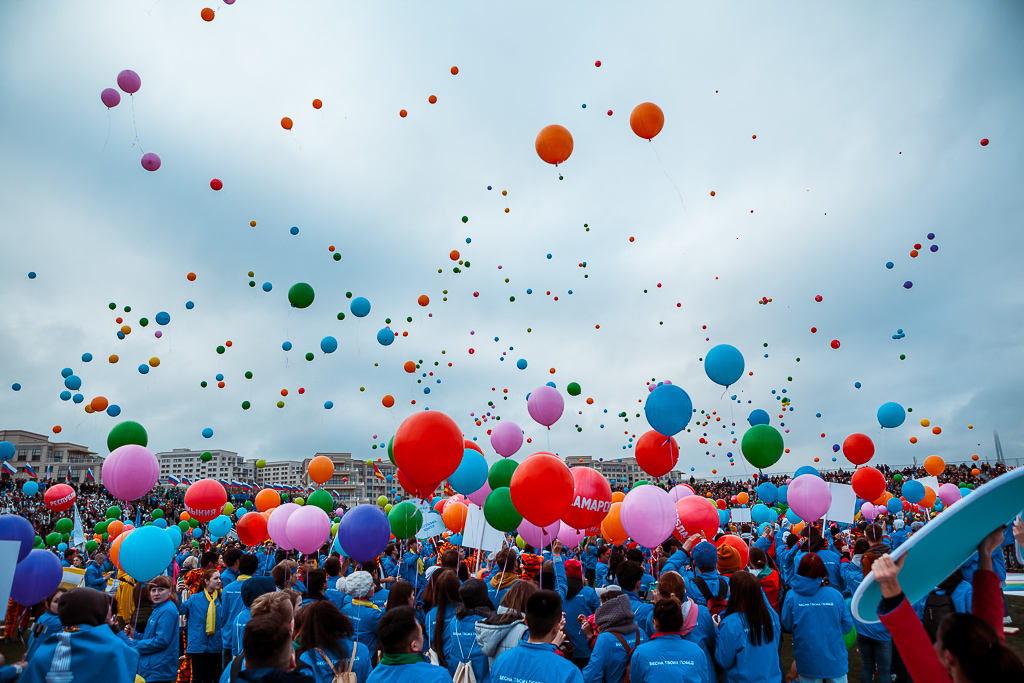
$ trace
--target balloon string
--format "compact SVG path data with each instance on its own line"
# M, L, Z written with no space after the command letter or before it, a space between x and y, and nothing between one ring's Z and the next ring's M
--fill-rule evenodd
M108 117L108 130L106 138L103 146L100 151L104 151L109 141L111 130L111 123L110 110L108 107L107 111Z
M653 139L650 140L652 150L654 150L662 170L665 176L671 183L675 189L685 212L687 212L680 190L673 179L668 174L657 150L653 143Z
M131 105L133 121L133 126L135 130L135 137L133 141L131 146L134 147L137 142L141 151L145 152L141 145L141 141L138 134L137 124L135 115L134 106L134 97L131 93Z

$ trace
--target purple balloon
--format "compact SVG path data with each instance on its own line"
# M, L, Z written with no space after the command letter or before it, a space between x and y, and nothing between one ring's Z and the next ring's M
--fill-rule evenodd
M159 169L161 165L161 159L157 154L150 152L144 154L141 159L142 166L148 171L155 171Z
M528 411L532 418L540 424L549 427L559 419L564 409L564 400L560 393L554 388L547 385L543 385L535 389L528 398Z
M119 92L112 88L106 88L101 93L101 101L108 109L116 106L120 103L121 97Z
M634 541L647 548L653 548L671 536L678 519L677 510L670 494L657 486L645 485L634 488L625 496L620 509L620 519L623 529Z
M133 94L139 90L141 86L141 80L138 74L131 70L122 70L117 77L117 84L123 91L129 94Z
M560 528L557 534L557 538L562 543L564 547L570 550L576 548L579 544L586 536L586 532L575 529L571 527L564 522L560 522Z
M509 420L502 420L491 430L490 441L492 446L497 453L503 457L509 457L516 453L521 447L523 443L523 434L521 428L515 423Z
M491 489L489 483L485 482L481 488L467 496L468 500L480 507L482 507L487 497L491 493Z
M297 550L305 555L316 553L319 548L330 540L331 523L326 513L319 507L312 505L306 505L293 512L287 520L286 529L289 541Z
M7 514L0 516L0 540L18 541L20 545L18 555L18 562L23 561L33 548L35 540L35 532L32 524L20 516Z
M162 331L158 330L154 333L155 338L161 338L162 336Z
M290 540L287 533L287 524L290 517L302 507L294 503L288 503L275 508L268 521L268 532L271 539L283 550L289 550L295 547Z
M683 498L695 495L693 489L686 485L681 484L674 487L669 493L674 503L677 502Z
M367 562L381 553L390 540L391 532L390 524L386 515L379 507L372 505L360 505L348 511L339 524L338 543L347 555L357 562Z
M947 506L951 505L961 498L961 494L959 488L956 484L947 483L939 486L938 495L943 504Z
M30 552L27 557L18 564L14 576L10 597L22 606L32 606L49 596L61 583L63 576L63 568L60 561L55 554L47 550L35 549Z
M102 480L105 487L116 499L127 501L136 500L150 492L159 480L160 468L157 458L145 447L133 444L128 444L115 449L105 460L102 466Z
M793 480L789 487L787 495L788 503L795 514L805 521L812 522L819 520L827 513L832 501L832 495L827 483L818 476L811 474L803 474Z
M518 534L530 545L536 548L543 548L555 540L560 529L561 522L557 521L552 524L545 527L540 527L535 525L524 519L517 530Z
M878 512L876 506L869 502L865 502L861 507L861 512L864 518L869 521L873 520L877 516Z

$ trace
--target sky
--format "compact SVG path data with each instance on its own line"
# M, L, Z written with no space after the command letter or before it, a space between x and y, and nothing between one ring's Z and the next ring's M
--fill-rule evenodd
M301 459L323 451L374 459L405 417L424 408L444 411L495 460L486 435L495 417L516 422L530 439L514 458L539 450L609 459L633 456L632 444L644 431L648 384L668 380L686 390L697 412L679 440L681 470L700 476L749 475L739 447L751 409L766 409L789 449L769 472L790 472L802 465L850 466L832 447L858 431L876 443L874 463L905 464L937 453L949 462L993 457L993 429L1010 459L1024 447L1022 216L1024 75L1024 10L1019 3L625 3L599 2L515 6L475 3L215 3L212 23L200 18L203 2L69 2L47 14L30 2L0 3L0 405L4 428L53 433L106 455L105 435L121 419L145 425L152 449L233 450L248 458ZM727 389L710 381L700 360L716 344L734 345L746 359L744 376ZM566 410L549 431L529 418L526 396L547 381L563 392ZM575 140L571 157L556 168L537 157L533 139L547 124L565 125ZM629 112L643 101L661 106L666 125L651 142L631 132ZM125 68L141 76L142 89L108 111L99 98ZM913 410L898 429L880 430L875 411L890 400ZM83 404L60 400L63 367L82 379ZM290 307L287 290L302 281L317 292L308 309ZM97 395L122 408L119 417L82 410ZM372 302L367 317L353 316L347 292ZM399 335L389 347L377 343L377 331L388 325ZM160 155L160 170L146 171L139 160L148 151ZM319 342L335 336L338 350L325 355Z

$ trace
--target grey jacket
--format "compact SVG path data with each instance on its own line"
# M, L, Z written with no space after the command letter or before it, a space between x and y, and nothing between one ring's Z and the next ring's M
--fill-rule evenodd
M475 626L476 640L482 651L488 658L489 667L493 667L496 657L520 644L528 634L528 628L524 620L521 618L513 622L499 625L488 624L483 621L478 621ZM507 608L501 607L498 613L505 613Z

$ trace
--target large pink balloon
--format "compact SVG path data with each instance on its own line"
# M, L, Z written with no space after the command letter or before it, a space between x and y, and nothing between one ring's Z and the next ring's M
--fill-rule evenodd
M467 496L469 501L480 507L482 507L488 495L492 492L489 483L485 482L481 488Z
M160 157L156 154L152 152L144 154L141 159L141 165L148 171L155 171L159 169L162 163Z
M121 99L120 93L116 90L112 88L106 88L101 93L101 100L106 107L112 108L118 105Z
M117 84L123 91L129 94L133 94L139 90L141 86L141 79L137 73L131 70L122 70L117 77Z
M803 520L812 522L821 519L827 512L831 504L832 496L827 483L819 477L812 474L806 474L796 477L790 485L787 494L788 503L793 511Z
M961 498L961 494L959 488L956 484L947 483L939 486L938 495L943 504L947 506L951 505Z
M527 543L536 548L542 548L548 545L556 538L559 531L561 522L557 521L552 524L545 527L539 527L524 519L516 531Z
M623 529L634 541L647 548L653 548L668 538L674 530L678 517L674 502L670 494L657 486L645 485L634 488L626 495L620 509L620 519Z
M528 398L528 410L532 418L541 425L551 427L560 417L564 409L564 400L560 393L554 388L547 385L543 385L535 389Z
M586 536L586 532L572 528L563 521L560 524L560 528L557 534L557 538L562 543L564 547L571 550L577 547Z
M503 457L509 457L516 453L521 447L523 443L523 434L521 428L515 423L509 420L502 420L491 430L490 441L492 446L497 453Z
M128 444L115 449L104 461L101 471L101 479L107 490L117 499L127 501L139 499L151 491L159 479L159 463L155 455L143 446Z
M870 502L865 502L861 507L861 512L864 518L869 521L873 520L877 515L877 508Z
M690 496L695 495L693 488L686 484L681 484L674 487L669 493L672 498L673 502L677 502L683 498Z
M320 508L313 505L305 505L292 512L286 521L286 530L288 539L292 546L305 555L315 554L319 548L330 539L331 525L330 520L325 512ZM271 518L280 513L275 512L271 516Z
M271 539L282 549L289 550L295 547L289 539L287 532L287 526L290 516L303 508L295 503L287 503L274 509L269 518L268 523L268 533Z

